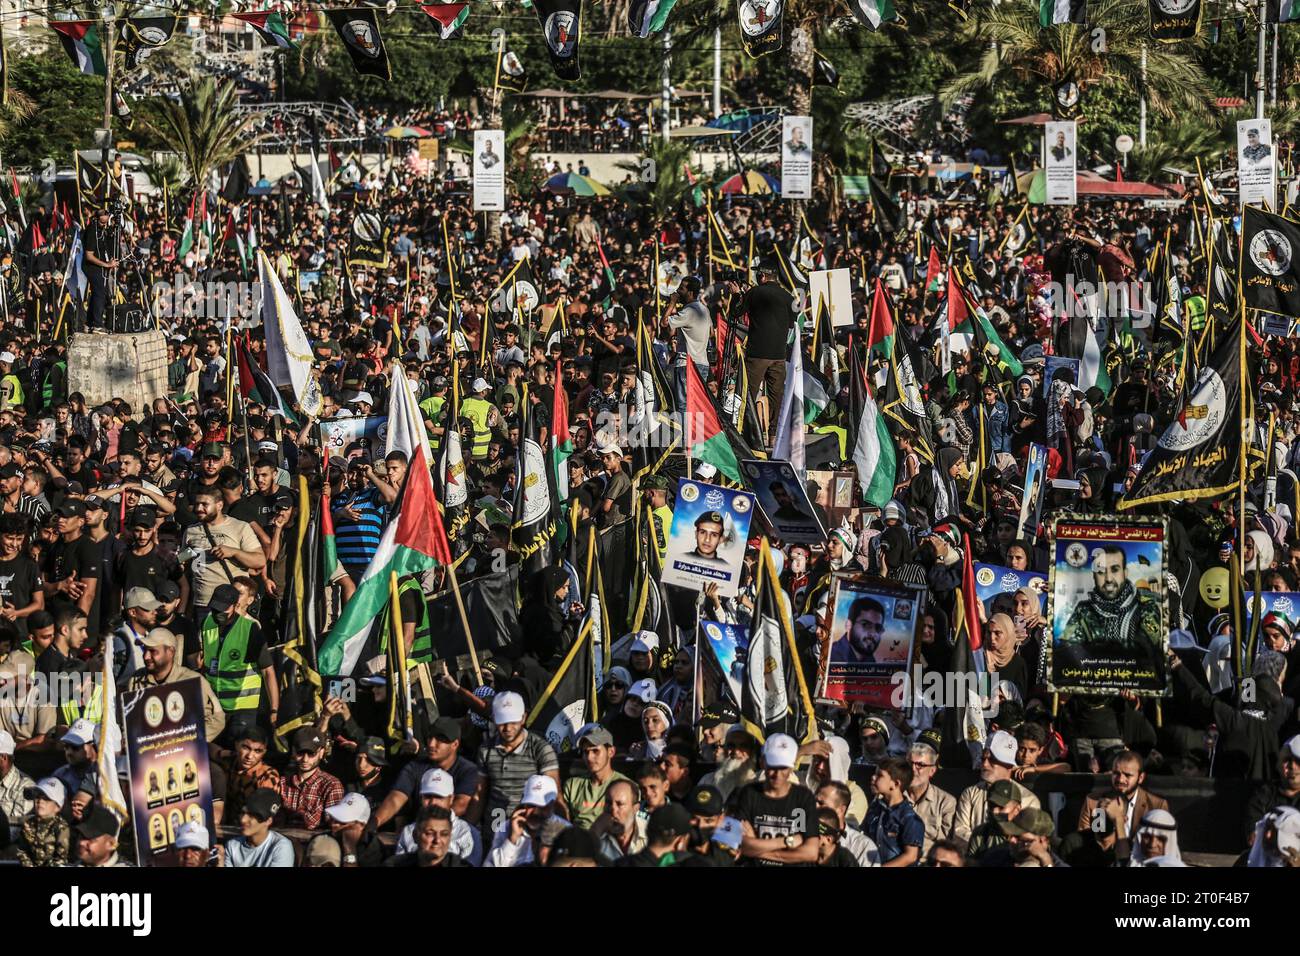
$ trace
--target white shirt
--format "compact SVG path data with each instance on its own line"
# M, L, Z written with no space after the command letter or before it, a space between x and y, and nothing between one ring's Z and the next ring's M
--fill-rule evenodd
M712 322L706 307L702 302L697 301L690 304L668 319L669 326L680 331L686 344L686 353L679 353L677 365L685 365L686 354L695 365L708 365L708 345Z
M510 826L503 826L495 833L492 847L483 865L487 867L504 868L529 865L535 861L532 836L526 832L522 834L518 843L512 843L509 838ZM558 817L552 817L567 827L572 824Z
M482 859L481 839L476 828L472 827L465 821L453 813L452 818L452 834L450 851L461 857L472 866L479 866ZM414 835L415 823L405 825L399 836L395 852L400 854L417 852L418 848Z

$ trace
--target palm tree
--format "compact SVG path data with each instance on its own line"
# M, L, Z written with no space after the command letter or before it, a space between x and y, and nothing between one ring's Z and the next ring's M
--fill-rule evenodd
M186 169L181 159L174 155L166 155L148 164L146 170L152 184L160 189L166 189L170 195L177 195L186 180Z
M0 141L6 139L12 131L14 126L31 117L37 108L33 100L19 90L9 88L4 103L0 107Z
M1033 84L1049 92L1059 84L1073 80L1085 97L1087 88L1105 78L1145 93L1149 107L1164 116L1204 113L1212 94L1203 69L1186 53L1198 40L1163 45L1150 42L1146 0L1095 0L1089 6L1089 26L1063 25L1041 29L1037 5L1018 0L983 6L964 24L964 38L982 41L987 47L977 66L955 77L940 90L940 101L946 108L963 94L984 93L1009 84ZM1093 29L1099 26L1105 28L1106 52L1094 50Z
M658 137L652 137L643 155L632 160L623 161L617 165L620 170L631 174L635 182L625 190L639 201L639 208L648 213L652 224L657 225L663 221L692 186L685 173L685 168L690 159L691 149L685 142L678 140L665 141Z
M157 118L149 123L151 131L182 160L191 182L202 186L210 173L253 147L262 136L253 130L255 114L238 111L237 87L232 81L191 74L188 88L175 100L165 99L161 102Z

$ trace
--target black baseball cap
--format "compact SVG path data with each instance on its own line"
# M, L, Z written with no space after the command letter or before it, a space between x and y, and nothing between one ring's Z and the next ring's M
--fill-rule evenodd
M6 479L23 476L23 469L13 462L10 462L0 467L0 479Z
M86 511L95 510L106 510L106 504L104 499L96 495L89 495L84 500L84 506Z
M94 839L106 835L116 837L120 829L120 824L115 814L104 806L96 804L89 811L85 817L75 828L79 837L86 839Z
M274 510L282 511L292 509L294 502L293 495L286 491L281 491L274 495L271 503Z
M152 528L157 522L157 512L155 508L145 506L141 506L132 509L128 514L126 523L128 528Z
M324 739L314 727L307 726L299 728L295 733L292 742L294 752L307 751L316 751L322 749L325 743Z
M679 804L668 804L653 811L648 822L647 835L651 841L670 840L690 833L690 816L687 810Z
M688 797L687 806L692 813L704 816L715 816L724 813L724 800L720 791L715 787L708 785L702 785L694 788Z
M270 820L278 813L282 805L282 800L278 791L268 788L259 788L251 793L245 800L244 809L248 814L259 820Z
M178 586L175 582L168 580L164 580L156 584L153 590L159 601L166 603L179 599L180 595L180 591Z
M386 766L388 762L386 749L383 740L378 737L372 736L366 738L360 749L360 753L364 754L371 763L381 767Z
M86 509L82 501L74 499L65 499L59 506L57 510L58 514L64 517L85 517Z
M239 598L239 593L233 585L227 584L222 584L215 589L208 604L210 610L217 613L223 613L235 605Z
M728 703L716 703L702 710L699 722L702 728L709 729L724 724L729 726L735 724L739 721L739 715L736 709Z
M461 740L462 731L460 721L454 718L443 716L435 720L430 731L431 736L448 743Z
M695 526L698 527L704 523L716 523L720 525L724 525L724 519L722 514L717 511L707 511L700 514L695 521Z

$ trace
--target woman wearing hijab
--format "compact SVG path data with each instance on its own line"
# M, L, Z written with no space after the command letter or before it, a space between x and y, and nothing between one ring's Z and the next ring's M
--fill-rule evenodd
M1076 510L1087 513L1093 513L1109 511L1109 492L1106 469L1100 465L1084 469L1078 473L1079 488L1076 503Z
M928 524L932 526L945 516L956 514L962 503L956 477L963 460L961 450L951 447L939 449L936 465L928 470L924 470L913 480L909 493L909 504L925 513Z
M672 722L683 722L690 723L692 719L694 681L695 673L694 657L696 650L692 647L684 647L678 649L673 658L671 679L661 686L657 695L658 700L668 706L672 715Z
M985 652L986 669L991 673L996 673L1001 681L1009 681L1017 688L1022 699L1027 695L1029 680L1028 668L1025 661L1017 652L1020 640L1015 624L1006 613L993 614L985 629L988 642Z
M941 608L930 606L921 616L918 632L918 656L924 672L946 672L952 656L952 648L948 636L949 626L947 616Z
M1243 573L1263 572L1272 567L1274 563L1274 549L1272 540L1267 533L1261 530L1252 530L1246 536L1244 541L1242 558L1243 564Z
M1072 398L1073 386L1071 382L1074 373L1067 366L1055 369L1049 388L1047 399L1047 443L1049 447L1056 448L1061 454L1067 473L1073 472L1073 444L1069 427L1068 409L1072 408L1074 403Z
M629 758L657 760L668 746L667 734L673 723L672 711L667 704L660 700L654 700L645 705L641 714L641 722L644 739L633 743L629 749Z
M1134 840L1128 866L1133 867L1158 866L1185 867L1178 845L1176 820L1167 809L1152 809L1142 817Z
M563 569L553 566L542 569L538 574L535 595L521 607L519 623L525 650L544 666L561 656L571 645L574 639L574 632L569 620L569 599L570 582L567 574Z

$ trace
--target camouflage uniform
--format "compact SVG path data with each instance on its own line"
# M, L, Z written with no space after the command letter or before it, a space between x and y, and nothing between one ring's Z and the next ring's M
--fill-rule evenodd
M1060 640L1061 644L1078 646L1091 656L1113 655L1120 658L1133 658L1142 661L1160 661L1161 611L1158 599L1127 582L1116 601L1105 601L1094 591L1074 608Z
M71 833L69 823L61 816L42 819L32 812L23 819L17 857L23 867L52 867L65 865L69 860Z

